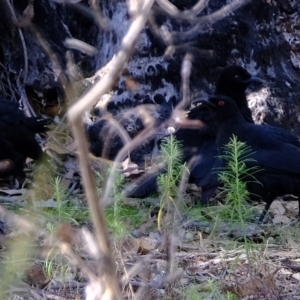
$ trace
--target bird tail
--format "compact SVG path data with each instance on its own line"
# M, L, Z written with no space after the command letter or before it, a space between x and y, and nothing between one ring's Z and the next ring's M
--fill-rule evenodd
M146 173L134 182L127 187L125 191L127 197L132 198L145 198L153 194L158 192L158 188L157 179L159 175L164 173L167 172L163 169L158 169L160 170L151 171L147 173Z

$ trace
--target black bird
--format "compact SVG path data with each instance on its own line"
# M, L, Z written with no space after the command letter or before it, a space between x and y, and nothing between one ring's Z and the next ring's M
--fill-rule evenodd
M24 157L14 149L14 148L0 133L0 176L1 178L5 178L12 175L14 179L19 178L24 178L25 176L23 169L25 161L25 157Z
M199 144L198 153L199 157L191 171L190 181L196 183L196 185L202 188L202 195L200 201L202 205L207 205L209 200L219 185L218 178L214 170L222 167L223 163L217 156L217 148L215 142L215 137L217 132L216 128L217 124L215 118L214 112L210 111L210 117L209 126L213 127L213 137L212 135L200 141L196 139ZM217 79L216 84L215 94L222 94L232 98L246 121L250 123L254 123L246 96L246 90L251 83L263 83L263 80L257 77L252 75L245 69L243 67L234 65L224 68Z
M245 119L250 123L254 123L246 96L246 90L250 84L257 83L262 84L263 80L250 74L247 70L240 66L233 65L227 67L222 70L217 79L216 84L215 94L221 94L232 98L236 102L239 109L242 113ZM201 150L203 138L214 136L216 135L216 125L213 111L209 107L203 106L197 106L188 113L187 118L189 119L202 121L205 125L205 127L200 129L179 129L175 134L176 138L184 145L184 161L188 161L194 155L199 153L199 148ZM196 104L197 100L193 102Z
M222 95L210 98L206 104L210 105L216 113L216 118L218 126L218 131L216 139L216 144L218 149L218 153L222 155L223 146L228 144L229 140L233 135L237 136L238 140L244 142L250 147L253 152L250 157L255 161L250 162L246 161L246 166L249 167L257 166L260 172L253 174L258 183L248 178L244 179L245 180L252 199L262 198L266 203L264 210L259 219L259 223L263 221L265 215L274 199L279 196L288 194L292 194L298 197L299 205L299 216L300 214L300 151L298 138L294 135L280 128L266 125L258 125L247 122L233 99Z
M46 132L49 130L48 125L49 125L53 122L49 119L46 119L38 117L27 117L24 113L19 107L19 103L5 100L0 100L0 115L2 120L7 120L5 121L9 123L13 120L10 119L15 119L15 123L16 122L21 125L26 127L29 130L34 133L41 133Z
M233 99L247 122L254 123L251 112L250 108L249 108L245 92L249 85L253 83L257 83L261 84L265 81L257 77L250 74L247 70L240 66L235 65L224 68L217 79L216 84L215 95L225 95Z
M204 128L198 129L180 129L175 133L175 137L183 144L183 158L184 162L188 162L194 155L199 155L191 172L190 181L195 183L202 188L202 192L201 203L206 205L219 184L217 179L211 172L212 166L217 167L222 164L216 157L217 153L217 148L215 142L217 130L215 117L215 113L212 108L207 105L203 104L190 110L186 118L194 120L197 119L201 121L205 124ZM252 75L243 68L239 66L230 66L223 69L217 79L215 94L223 94L231 97L237 104L245 119L250 123L254 123L251 115L251 111L248 105L245 91L251 83L264 83L261 79ZM157 186L155 173L152 173L148 178L146 174L134 184L136 185L126 194L130 197L146 197L150 193L157 192Z
M19 107L19 103L4 100L0 100L0 177L3 178L13 175L14 181L18 178L22 180L26 177L23 169L27 157L47 163L46 159L47 155L43 153L42 149L35 139L35 133L43 133L50 129L46 126L51 123L52 120L35 117L27 117Z
M200 176L199 172L203 172L202 176L206 176L207 169L209 170L214 163L213 159L216 154L216 151L211 151L214 146L217 129L215 122L215 114L213 110L209 105L202 104L197 106L190 111L186 117L190 120L200 120L203 124L203 128L199 129L186 129L188 128L179 129L175 134L176 139L180 141L183 146L183 154L182 158L183 162L188 162L194 155L199 155L197 162L200 166L201 149L202 153L206 152L206 160L203 160L202 164L203 168L199 168L198 176ZM142 176L126 189L128 189L126 193L128 197L137 198L142 198L157 192L158 190L157 179L158 175L166 172L165 168L156 168Z
M52 122L48 119L46 119L35 117L27 117L22 110L19 109L18 103L13 102L4 100L0 100L0 131L3 139L5 139L14 149L17 152L24 157L28 157L35 160L40 160L43 156L43 152L40 146L36 140L34 136L35 133L39 133L46 132L48 129L47 125L48 125Z

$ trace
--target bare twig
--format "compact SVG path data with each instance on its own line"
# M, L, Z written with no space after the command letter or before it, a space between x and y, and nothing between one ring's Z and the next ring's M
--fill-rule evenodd
M99 1L93 0L91 0L90 3L90 5L94 12L94 18L99 26L99 27L103 29L107 29L107 21L103 16L101 10L99 6Z
M30 104L28 100L28 98L24 88L24 84L21 84L19 78L17 81L17 85L19 93L21 97L19 101L22 103L24 112L27 116L31 116L36 117L36 114L34 110Z
M128 143L119 151L112 168L110 174L109 178L108 178L104 193L102 200L102 204L105 206L111 203L110 199L110 195L111 193L117 169L118 164L125 158L127 154L140 145L148 139L152 138L156 133L158 131L159 131L162 125L160 127L150 126L149 126L142 131L133 139L131 143Z
M18 27L18 31L21 41L23 50L24 58L24 66L23 81L23 85L25 85L27 80L28 74L28 55L25 40L22 31L20 27ZM15 12L9 0L6 0L6 2L10 10L12 18L12 20L15 25L18 24L18 20L17 20Z
M187 53L184 58L182 65L181 71L182 83L182 99L176 107L173 112L172 117L179 113L181 110L190 106L190 95L189 91L190 91L189 83L192 66L191 62L192 58L191 54ZM168 248L167 273L169 276L175 272L175 251L177 245L175 241L177 233L177 229L180 222L181 218L180 212L178 208L178 204L182 201L176 201L173 212L173 228L172 232L166 237L169 239ZM181 193L178 193L177 200L180 200ZM188 178L187 175L182 178Z
M64 69L61 65L57 56L52 50L50 46L47 42L43 37L42 35L34 25L30 25L30 27L29 27L33 33L43 49L48 56L51 61L52 65L52 69L56 76L57 76L57 80L60 82L61 86L65 86L67 83L67 78L65 74Z
M120 137L123 143L126 144L131 142L131 139L127 132L121 125L121 124L114 119L112 118L108 118L107 120L109 124L105 125L107 126L110 125L111 127L107 135L105 140L104 145L102 152L102 156L105 158L106 157L108 157L109 152L111 148L111 145L112 141L116 134Z
M209 2L209 0L199 0L191 9L183 11L181 11L174 5L168 1L166 0L156 0L157 4L167 13L173 17L182 19L186 19L191 20L196 17L197 14L201 13L202 10L206 7Z
M215 12L206 16L198 17L197 16L207 5L209 2L209 0L200 0L189 10L181 11L173 4L166 0L155 0L163 10L167 14L177 19L187 20L194 23L199 23L200 25L204 23L208 23L212 24L219 20L224 18L242 6L251 1L252 0L236 0L222 7L222 8Z
M6 0L6 2L10 10L10 11L12 18L13 23L15 24L18 30L18 31L22 45L23 52L24 56L24 68L23 73L21 70L20 74L22 74L22 83L21 85L20 80L17 81L18 89L21 96L21 100L20 101L22 102L25 109L25 113L29 116L36 116L36 115L33 109L29 103L26 94L24 90L28 75L28 56L27 49L25 41L22 30L21 29L19 25L18 27L18 20L17 20L15 12L9 0ZM33 7L31 3L30 3L28 7Z
M234 12L236 10L250 2L252 0L236 0L227 5L224 6L220 9L215 12L203 17L201 17L196 20L199 24L202 23L208 23L212 24L222 19L223 19Z
M205 7L206 7L209 2L209 0L200 0L191 8L190 12L191 10L194 14L195 15L196 15L202 12Z
M1 86L5 85L3 81L7 81L7 85L5 87L1 87L2 95L5 98L9 98L12 100L10 101L18 102L18 98L16 94L18 92L14 86L12 85L9 74L9 68L0 63L0 65L3 71L4 74L5 72L5 76L1 71L1 79L0 77ZM6 92L6 87L8 88L10 92L9 97Z
M104 125L103 130L107 129L108 125L111 125L111 127L106 134L102 154L103 157L108 157L109 152L111 148L111 144L116 134L120 137L124 145L131 142L132 140L125 129L121 125L133 114L134 114L140 117L142 122L143 122L144 126L149 126L147 125L155 124L155 120L151 114L155 109L155 105L144 104L127 110L127 111L122 113L122 117L116 120L110 117L112 115L108 114L99 120L99 121L103 120L107 120L109 124Z
M38 233L39 235L43 235L49 238L50 234L48 231L44 230L22 217L12 213L6 210L0 205L0 215L8 218L13 225L27 232L28 234L33 233ZM94 273L82 260L71 248L69 244L58 239L56 239L56 245L61 249L62 253L64 253L71 258L71 263L75 266L80 267L83 272L87 277L91 281L96 280L97 277ZM61 238L58 235L57 238Z
M178 105L177 104L176 109L180 110L189 108L191 104L190 93L190 85L189 87L192 64L192 55L189 53L187 53L184 58L182 64L181 70L182 86L182 99Z
M89 19L94 20L101 30L107 30L108 28L108 24L109 20L102 15L100 8L98 5L98 1L93 0L91 4L90 4L93 10L89 8L82 4L78 3L76 3L80 1L60 0L53 0L56 2L60 3L64 3L65 5L69 5L73 8L79 13Z
M101 208L98 202L98 197L93 174L90 169L89 165L90 161L88 157L88 145L81 117L85 110L92 106L104 93L111 89L115 81L119 76L126 65L138 37L146 22L148 14L152 7L154 0L145 0L141 10L134 19L127 33L122 41L122 48L116 56L114 68L110 69L94 87L92 87L88 93L82 96L78 103L71 107L68 115L73 131L75 140L77 143L79 152L78 156L81 173L93 222L95 227L97 243L100 250L104 256L109 267L103 273L102 280L98 282L106 292L108 299L121 299L119 287L117 283L115 271L115 265L109 243L105 221Z
M233 13L233 12L241 7L251 1L252 0L236 0L224 6L220 9L213 13L202 17L196 18L192 22L197 24L196 25L188 31L180 33L176 32L175 31L172 35L174 40L184 41L185 42L190 39L197 35L201 32L201 28L206 25L210 24L211 25Z
M188 163L186 168L184 170L179 184L178 193L177 199L178 203L182 202L184 191L185 193L186 189L190 175L190 171L194 166L195 162L198 160L198 156L194 156Z
M88 55L93 56L97 54L97 49L94 47L80 40L73 38L66 38L64 42L64 45L69 48L77 50L83 53Z
M162 32L158 35L168 44L173 44L173 41L176 41L176 44L185 43L190 40L196 36L201 32L201 28L207 25L211 25L222 19L226 17L244 5L250 2L252 0L236 0L224 6L220 9L208 15L197 17L197 13L198 14L206 7L209 2L208 0L200 0L189 10L181 11L176 8L173 4L166 0L156 0L162 10L170 16L175 18L178 20L185 20L195 25L191 29L185 32L174 32L172 33L168 32L164 34L163 31L167 29L162 26L159 31ZM158 33L157 27L155 32ZM152 27L155 28L153 25L153 20L152 23ZM168 36L168 38L164 37Z

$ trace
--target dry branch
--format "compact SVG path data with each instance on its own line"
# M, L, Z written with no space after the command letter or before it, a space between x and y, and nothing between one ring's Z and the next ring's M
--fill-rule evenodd
M83 124L81 119L84 112L92 106L106 92L113 87L113 85L125 67L138 37L146 22L148 14L152 7L154 0L146 0L138 13L133 20L129 29L122 42L122 48L116 56L114 68L110 69L97 84L74 105L70 110L68 115L79 151L78 155L82 178L93 222L95 227L98 246L106 261L107 266L103 273L102 279L98 283L103 289L104 294L109 299L120 299L121 296L116 277L116 269L109 243L106 226L103 213L99 204L94 178L89 166L90 162L88 155L88 145Z

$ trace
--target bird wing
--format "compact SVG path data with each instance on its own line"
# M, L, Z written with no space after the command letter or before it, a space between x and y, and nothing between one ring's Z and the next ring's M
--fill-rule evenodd
M257 125L246 123L236 123L235 126L231 126L227 128L223 137L221 145L224 145L228 139L225 134L235 134L239 141L245 142L250 147L252 152L252 157L257 163L247 163L250 167L253 165L257 165L262 168L272 168L277 171L287 172L293 175L300 175L300 153L299 142L296 136L280 128L271 126Z
M195 163L191 172L191 177L195 178L196 181L200 180L206 176L211 170L211 169L215 163L216 159L217 154L218 156L217 147L214 139L207 139L203 141L200 148L199 146L199 150L197 159Z
M267 125L260 125L259 128L260 126L263 130L263 132L264 136L268 136L276 141L276 142L281 143L288 143L298 147L300 147L300 143L297 137L293 134L281 128Z
M258 167L267 168L271 168L275 170L291 173L289 174L294 175L300 175L300 149L290 144L283 144L276 149L261 149L253 153L253 158L257 163Z
M255 151L266 149L273 150L281 148L283 144L288 144L300 148L300 144L298 138L293 134L283 129L276 127L265 125L257 125L248 123L244 123L240 124L239 123L229 127L225 130L225 134L222 138L221 136L222 144L226 144L225 140L229 138L225 136L227 135L231 135L233 134L237 136L239 141L245 142Z

